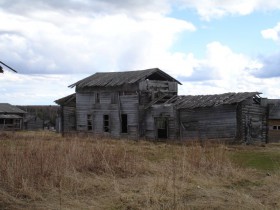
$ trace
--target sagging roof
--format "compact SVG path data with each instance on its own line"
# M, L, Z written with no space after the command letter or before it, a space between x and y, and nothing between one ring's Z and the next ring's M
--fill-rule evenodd
M164 104L173 104L178 109L192 109L204 107L212 107L222 105L239 103L247 99L252 98L257 98L254 100L260 99L259 94L262 94L258 92L240 92L238 93L229 93L210 95L193 95L179 96L175 96L166 101Z
M0 103L0 113L10 113L21 114L25 114L26 112L20 109L19 108L8 103Z
M56 103L59 105L66 105L72 103L74 103L75 105L76 101L76 93L74 93L72 94L67 96L54 101Z
M153 69L139 70L135 71L113 72L100 72L96 73L69 86L70 87L72 88L76 86L77 88L90 87L108 87L121 86L125 84L132 84L144 79L159 80L175 81L179 84L182 84L181 83L172 77L161 70L157 68L151 68Z

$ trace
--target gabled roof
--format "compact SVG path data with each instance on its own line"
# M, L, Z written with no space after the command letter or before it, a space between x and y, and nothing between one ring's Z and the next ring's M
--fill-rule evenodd
M178 84L182 84L181 83L172 77L161 70L157 68L142 70L135 71L113 72L102 72L96 73L69 86L70 87L72 88L76 86L77 88L90 87L110 87L121 86L125 84L132 84L137 82L141 80L148 79L150 78L156 80L160 80L164 79L168 81L174 81L178 83Z
M26 113L26 112L20 109L15 106L12 105L8 103L0 103L0 113L8 113L12 114L10 113L20 114L18 113L22 114Z
M72 94L67 96L54 101L56 103L60 105L66 105L70 103L71 103L75 104L76 102L76 94L74 93Z
M170 99L163 104L173 104L178 109L191 109L203 107L212 107L222 105L239 103L247 99L252 98L259 98L259 92L241 92L237 93L228 93L212 95L193 95L179 96L175 96Z

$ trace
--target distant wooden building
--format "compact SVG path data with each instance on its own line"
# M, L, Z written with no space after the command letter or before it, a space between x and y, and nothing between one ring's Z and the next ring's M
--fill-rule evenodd
M280 142L280 99L266 99L266 103L268 111L268 142Z
M44 121L39 117L33 114L27 114L24 119L24 129L27 130L42 130L44 127Z
M19 130L23 129L23 119L26 112L18 108L17 107L7 103L0 103L0 130Z
M76 87L75 93L60 99L55 102L61 106L61 114L60 127L62 132L87 132L95 134L108 135L119 138L124 137L136 139L140 138L157 139L179 139L183 140L222 139L227 139L231 141L246 142L250 143L267 141L267 126L266 109L261 104L261 99L258 92L248 93L229 93L217 95L193 96L178 96L178 84L182 84L181 83L158 68L145 70L122 72L113 72L97 73L71 85L69 87Z

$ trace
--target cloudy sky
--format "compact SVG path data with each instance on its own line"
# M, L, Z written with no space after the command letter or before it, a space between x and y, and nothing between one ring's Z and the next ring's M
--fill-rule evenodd
M17 105L53 105L55 100L75 92L67 86L96 72L137 70L157 67L179 80L183 85L179 87L179 94L212 94L228 92L258 91L263 93L262 97L280 98L280 0L248 0L244 1L234 0L59 0L0 0L0 60L18 71L18 75L4 67L4 74L0 74L0 102L5 102Z

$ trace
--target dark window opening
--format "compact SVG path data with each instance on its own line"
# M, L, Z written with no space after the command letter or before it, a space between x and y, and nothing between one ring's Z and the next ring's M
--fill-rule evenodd
M96 103L100 103L100 94L98 93L96 93L95 97L96 95L95 100Z
M109 115L103 115L103 131L106 132L110 132L110 128L109 125L110 127Z
M123 114L121 115L122 125L122 133L127 133L128 132L127 123L127 114Z
M87 128L88 130L92 130L92 115L88 114L90 115L87 115Z
M279 125L275 125L271 128L274 130L280 130L280 126Z

